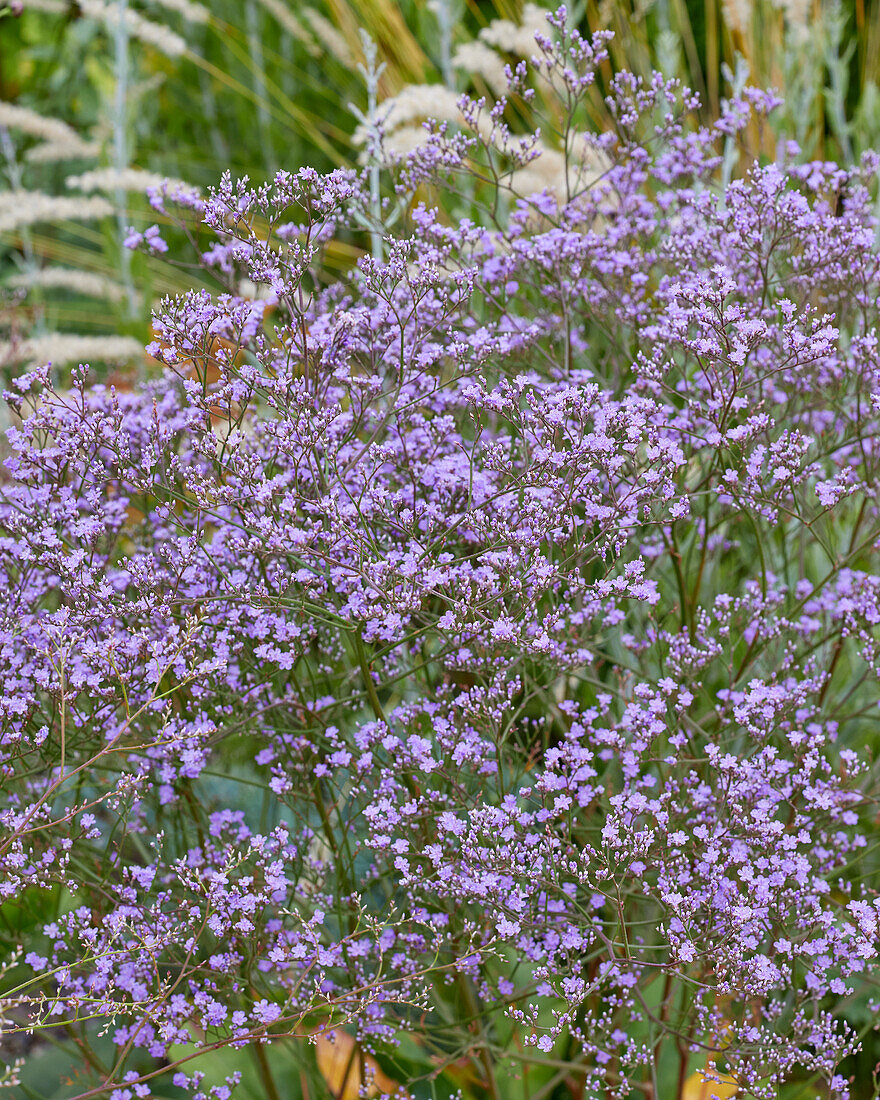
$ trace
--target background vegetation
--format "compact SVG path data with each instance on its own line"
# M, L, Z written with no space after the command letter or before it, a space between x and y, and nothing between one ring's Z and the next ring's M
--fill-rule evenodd
M362 32L375 43L382 68L376 95L380 104L413 85L440 84L454 91L489 91L501 65L529 51L538 9L514 0L316 0L312 3L272 0L28 0L17 18L9 5L0 24L0 233L0 283L6 290L4 360L24 362L40 337L55 359L99 358L100 345L45 339L54 333L109 337L107 358L132 364L137 344L148 336L150 306L159 296L191 286L199 277L161 261L131 259L119 240L128 224L141 228L157 219L141 195L138 177L118 188L107 175L82 179L97 169L141 169L204 187L214 184L224 168L259 181L279 167L324 169L357 161L358 112L367 109ZM880 141L880 0L590 0L573 5L583 30L613 29L612 64L645 75L655 68L680 77L702 95L706 117L716 117L720 99L746 80L784 92L787 108L776 117L777 132L754 135L753 152L772 159L780 133L799 142L807 158L851 160ZM64 124L52 132L7 110L10 104ZM22 192L70 200L39 203L39 210L22 215ZM594 101L596 127L603 128L601 88ZM419 108L410 96L406 122L417 125Z

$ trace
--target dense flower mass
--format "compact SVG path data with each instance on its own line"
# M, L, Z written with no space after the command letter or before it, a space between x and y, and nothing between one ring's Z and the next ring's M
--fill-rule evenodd
M577 114L607 57L605 36L583 41L558 12L498 105L461 101L462 128L433 125L413 153L389 161L384 201L355 173L280 173L264 187L226 178L208 200L166 185L151 198L164 227L180 216L228 292L165 301L150 350L163 371L135 392L115 392L75 370L69 388L50 387L48 370L20 377L8 399L19 414L0 491L0 703L4 804L0 813L0 891L26 914L2 933L10 954L3 1011L8 1031L63 1027L83 1048L109 1035L110 1056L85 1056L82 1096L147 1097L158 1081L198 1097L228 1097L238 1078L203 1080L196 1057L224 1046L258 1053L340 1027L388 1065L411 1034L407 1094L462 1057L491 1097L513 1088L511 1060L543 1089L561 1064L589 1098L656 1097L658 1066L719 1076L759 1100L791 1082L840 1100L853 1094L845 1070L871 1027L880 917L871 831L875 817L880 598L878 251L873 203L878 157L850 169L802 161L795 146L719 185L777 101L748 88L711 130L690 126L695 96L658 75L650 84L621 73L606 85L615 133L584 135ZM517 188L540 145L510 134L504 119L537 80L559 92L560 186L531 194ZM333 247L384 225L379 249L342 273ZM429 203L433 187L460 188L469 216L450 224ZM168 248L157 225L130 241L155 251Z

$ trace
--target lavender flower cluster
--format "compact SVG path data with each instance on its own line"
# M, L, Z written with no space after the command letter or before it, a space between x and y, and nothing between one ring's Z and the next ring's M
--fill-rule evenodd
M672 81L617 75L605 88L616 131L584 136L577 116L607 59L605 37L582 40L559 11L497 106L463 100L466 127L433 126L420 148L390 166L381 252L328 279L334 247L378 225L368 175L304 170L259 187L225 178L210 198L158 190L152 200L166 222L177 217L230 292L168 300L153 324L161 376L128 394L90 383L83 367L63 391L41 370L18 379L8 399L19 414L0 491L0 709L4 803L0 817L0 895L44 916L10 937L3 1031L61 1029L87 1051L96 1034L112 1038L112 1060L83 1055L91 1081L77 1096L147 1097L156 1083L223 1100L237 1080L205 1080L198 1058L348 1026L366 1051L390 1050L411 1031L442 1069L449 1051L470 1055L490 1096L504 1061L566 1066L588 1098L658 1097L658 1065L722 1074L759 1100L798 1080L841 1100L852 1094L840 1064L860 1047L858 1002L874 1011L880 907L869 835L876 812L880 594L878 252L872 197L880 161L804 164L794 144L720 188L717 173L778 102L749 88L711 129L692 125L695 96ZM558 193L517 194L515 174L541 154L504 122L535 81L559 94L557 129L567 168ZM435 188L459 188L472 216L450 222L423 200ZM165 247L157 228L141 235L150 250Z

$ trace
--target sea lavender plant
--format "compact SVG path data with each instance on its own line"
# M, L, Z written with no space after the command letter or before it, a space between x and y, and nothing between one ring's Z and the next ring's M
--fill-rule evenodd
M162 303L149 351L164 371L131 394L90 383L86 367L54 391L44 369L21 376L8 398L19 416L1 489L3 805L0 890L21 918L9 929L4 1031L65 1034L82 1057L76 1096L125 1100L161 1089L226 1098L254 1056L265 1096L282 1095L268 1053L343 1028L356 1039L365 1093L376 1058L410 1096L430 1096L437 1081L486 1096L546 1096L559 1085L601 1099L678 1096L690 1075L733 1082L742 1096L868 1096L868 1084L847 1079L872 1020L880 907L870 830L876 813L878 671L878 258L872 209L878 157L851 168L801 162L794 144L720 188L714 182L731 138L762 124L777 98L746 86L712 127L688 128L697 97L673 80L615 75L607 99L613 131L585 134L578 114L606 57L607 36L583 40L557 11L498 105L461 99L462 127L430 126L425 144L388 166L386 207L397 231L330 280L323 253L334 238L362 244L375 204L368 173L281 172L261 187L226 177L207 199L173 186L154 190L156 217L186 229L208 271L258 294L196 292ZM536 81L557 91L567 120L559 135L514 136L508 122ZM518 192L519 174L557 140L564 176L554 191ZM469 214L451 222L420 200L437 187L463 194ZM214 1050L238 1052L236 1072L205 1080ZM145 247L166 247L157 224Z

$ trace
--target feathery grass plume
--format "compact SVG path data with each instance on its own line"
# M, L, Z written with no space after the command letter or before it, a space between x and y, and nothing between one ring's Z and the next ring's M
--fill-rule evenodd
M354 63L354 57L352 49L344 36L327 17L313 7L306 6L301 9L301 14L305 19L315 36L328 53L344 66L349 67Z
M165 26L147 19L135 11L128 9L124 16L127 32L133 38L152 46L167 56L174 58L182 56L187 52L188 46L183 38ZM109 30L115 30L120 23L120 16L117 6L104 0L79 0L79 5L84 14L103 23Z
M23 190L23 177L18 155L8 129L4 126L0 126L0 149L5 164L7 183L12 192ZM30 232L25 228L21 234L20 242L25 271L32 271L36 269L33 245ZM0 191L0 204L5 196Z
M383 127L386 133L413 122L430 118L440 121L444 120L453 121L462 119L458 104L459 96L453 91L439 84L407 85L396 95L383 101L381 105Z
M753 15L753 0L722 0L722 11L724 19L731 30L742 36L749 32Z
M28 289L36 286L48 289L58 289L69 290L85 296L101 298L115 302L123 300L126 289L112 279L94 272L79 269L53 266L14 275L7 280L9 286L15 289Z
M546 10L533 3L528 3L523 6L522 17L518 24L509 19L503 18L494 20L479 32L479 39L486 44L504 52L514 54L521 57L530 57L536 50L535 35L546 31Z
M393 161L403 158L425 145L428 140L428 133L422 125L405 125L383 136L382 151Z
M192 191L183 181L171 180L160 174L133 167L122 169L109 167L92 170L78 175L68 176L66 186L71 189L85 192L102 191L112 193L118 190L137 192L145 192L151 188L158 188L167 183L170 188L185 188Z
M32 337L21 342L0 344L0 362L11 361L25 362L29 365L54 365L96 361L121 363L142 358L144 353L142 344L132 337L120 336L99 336L57 332Z
M796 42L804 42L810 37L811 29L820 29L812 19L812 0L776 0L776 6L784 12L786 25ZM828 5L833 12L839 5Z
M259 284L247 277L244 277L239 279L236 285L236 292L240 297L255 301L272 301L272 289L265 284Z
M260 4L293 39L304 43L312 55L319 55L321 51L309 29L300 21L284 0L259 0Z
M5 101L0 101L0 125L8 129L13 129L48 142L73 142L81 140L75 129L62 120L42 115L35 110Z
M99 155L101 147L99 143L83 139L72 126L59 119L42 115L32 109L0 100L0 125L40 139L42 143L24 152L24 159L31 163L48 163L66 159L87 158Z
M44 142L24 152L24 161L33 164L44 164L76 159L93 159L99 156L102 150L102 143L98 141L87 141L77 137L69 141L50 141Z
M458 95L441 84L429 85L407 85L400 93L385 100L379 107L377 123L372 124L363 118L354 132L352 143L361 150L358 162L366 163L374 146L380 145L384 154L395 160L415 150L428 141L428 132L416 123L429 119L465 123L458 105Z
M0 232L7 232L41 222L57 222L71 220L94 220L113 214L115 208L105 199L97 196L79 197L58 196L36 191L14 190L0 194Z
M452 58L452 67L468 78L482 80L496 96L503 94L506 88L505 63L495 50L483 42L476 40L463 43L456 48Z
M211 21L211 13L205 6L192 0L150 0L153 4L180 15L189 23L204 25Z

